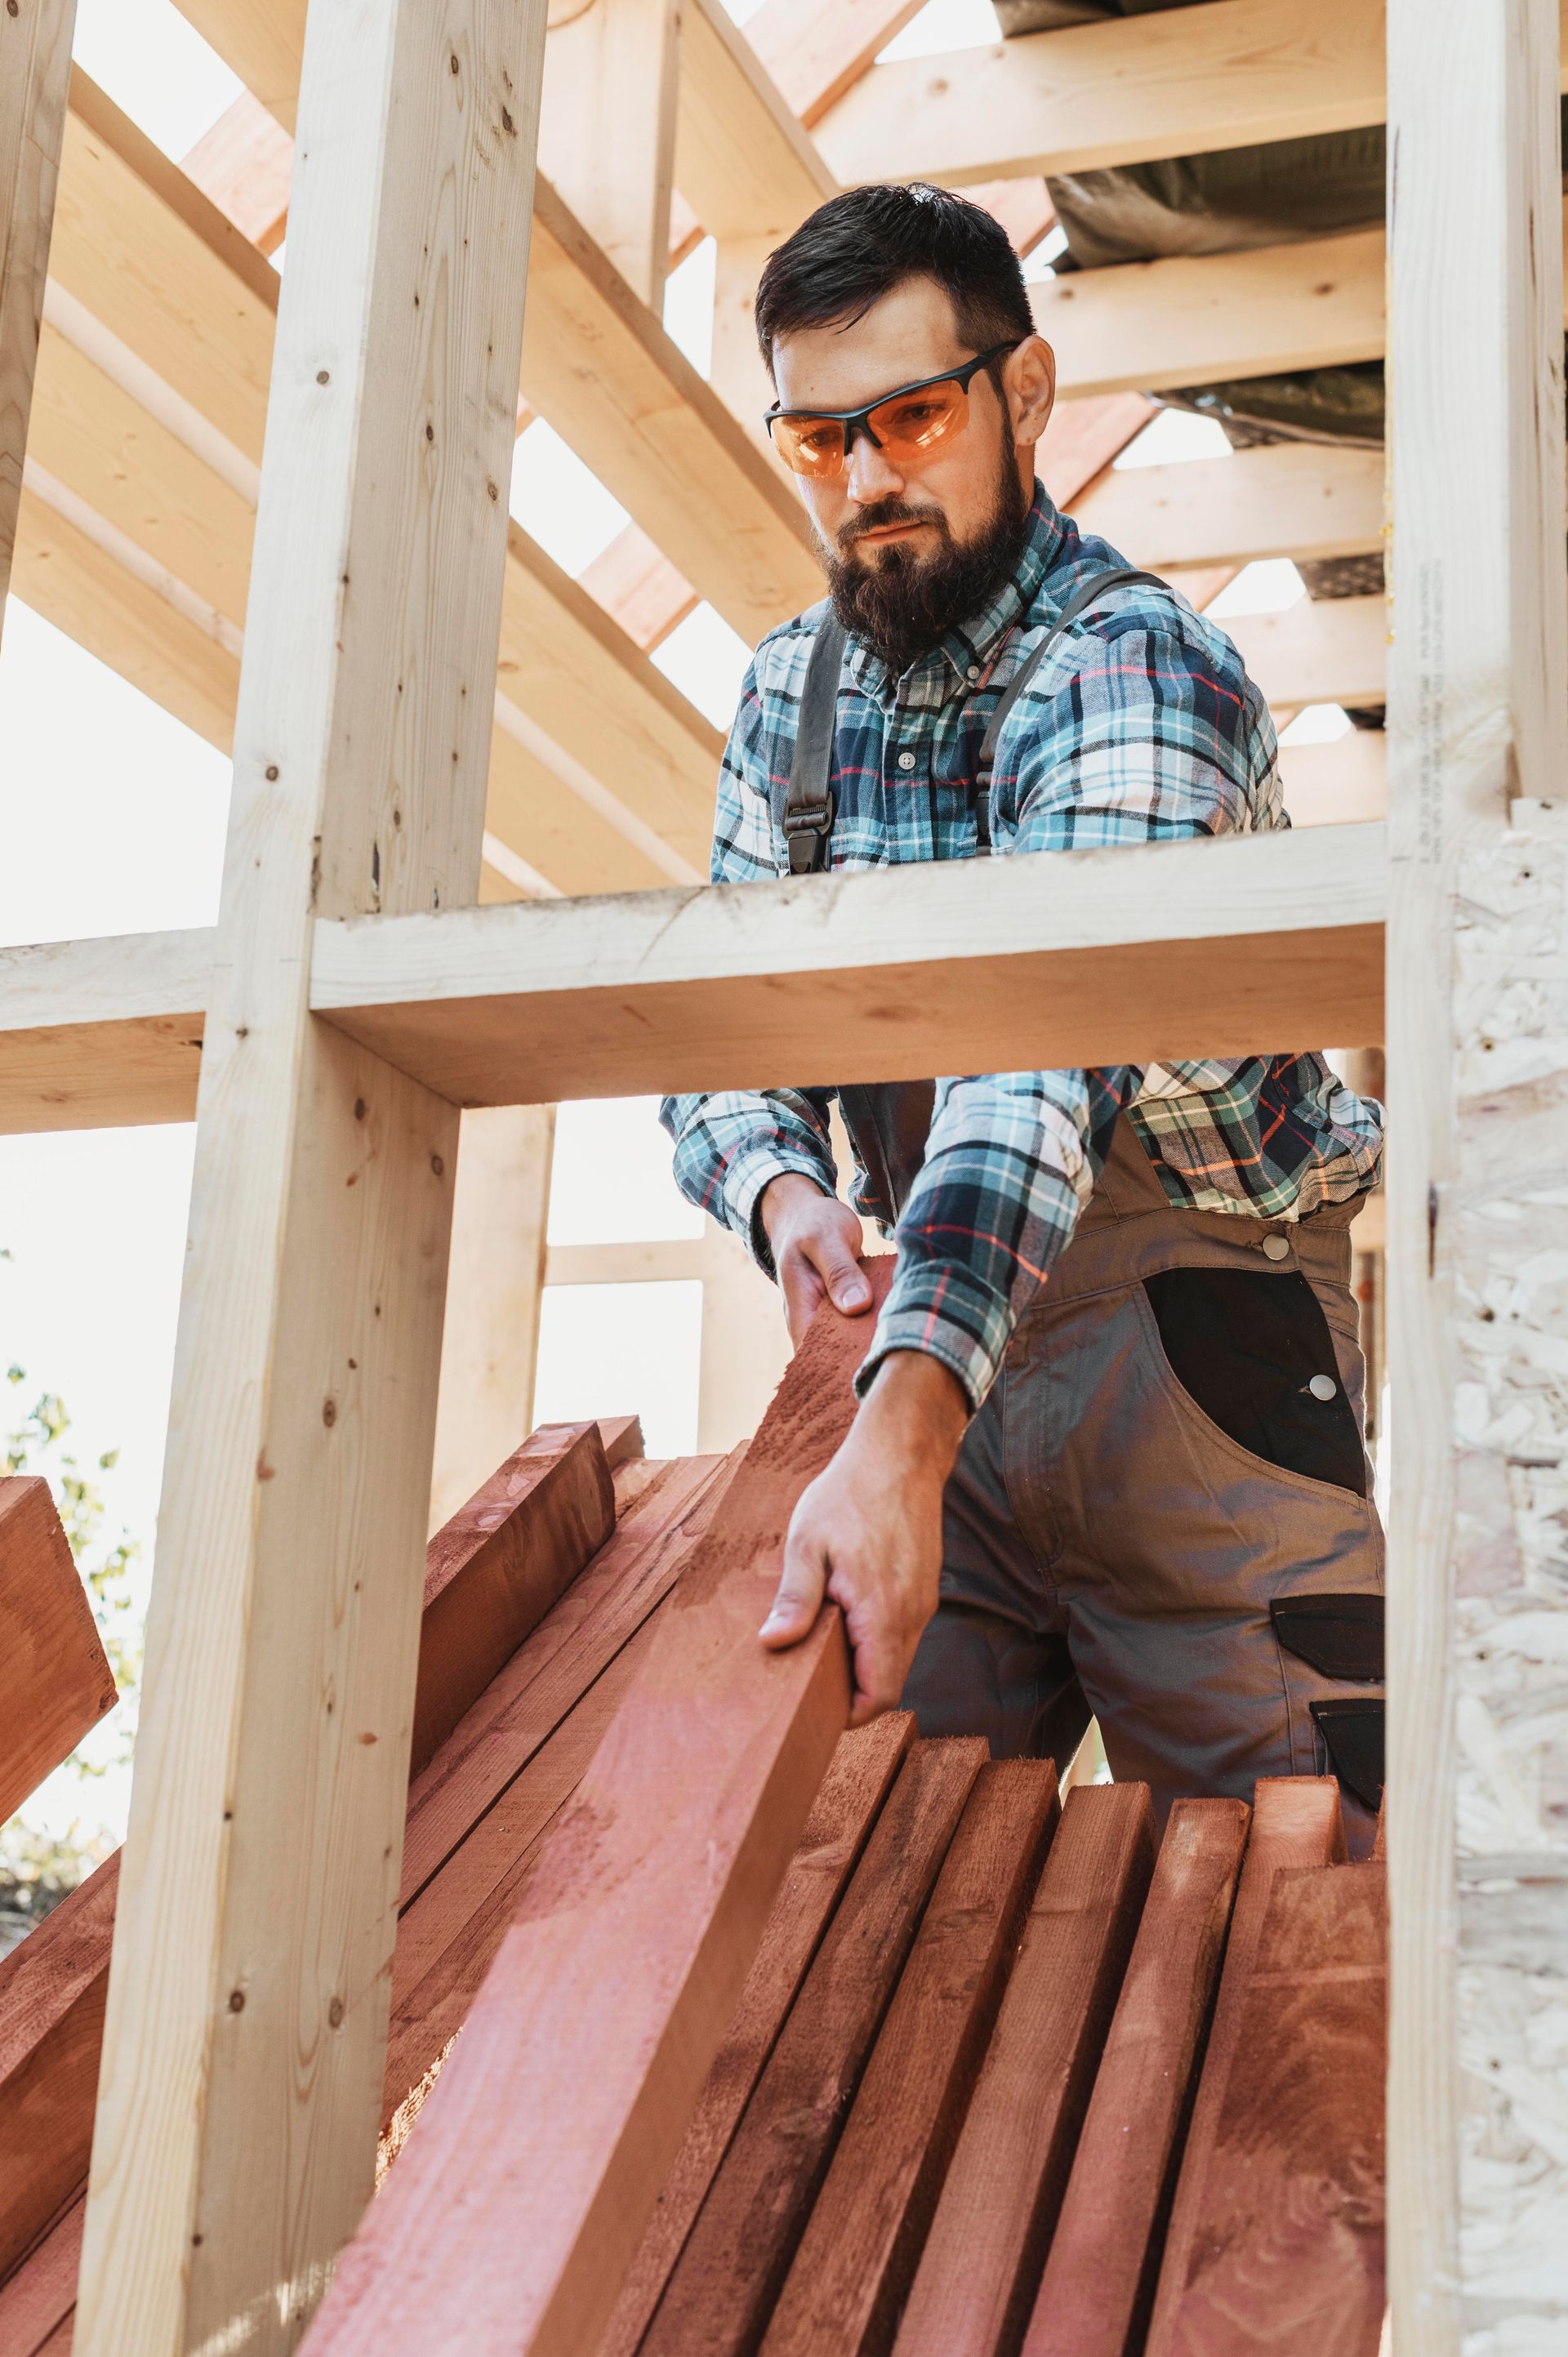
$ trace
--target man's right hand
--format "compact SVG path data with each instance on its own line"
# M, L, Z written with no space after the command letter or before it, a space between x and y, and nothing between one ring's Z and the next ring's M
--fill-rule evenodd
M864 1314L872 1305L872 1287L857 1264L864 1240L858 1216L838 1198L828 1195L802 1173L786 1172L771 1180L761 1195L761 1217L782 1294L791 1341L798 1349L824 1295L845 1315Z

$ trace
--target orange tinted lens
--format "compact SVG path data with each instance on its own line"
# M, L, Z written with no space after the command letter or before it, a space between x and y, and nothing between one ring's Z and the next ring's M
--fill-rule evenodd
M773 443L784 463L798 475L822 478L833 477L842 469L844 455L844 430L841 420L803 416L775 416L771 428Z
M878 443L894 460L912 458L968 422L968 394L955 382L948 382L897 396L871 410L868 422Z

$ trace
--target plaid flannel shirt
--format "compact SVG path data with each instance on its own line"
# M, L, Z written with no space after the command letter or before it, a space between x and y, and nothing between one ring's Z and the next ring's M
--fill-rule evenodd
M925 1350L950 1366L977 1407L996 1375L1012 1329L1069 1241L1124 1108L1176 1207L1290 1222L1373 1186L1381 1162L1381 1107L1347 1090L1317 1054L1303 1053L1151 1066L951 1076L939 1081L925 1163L897 1227L897 1275L859 1380L863 1389L890 1350ZM1137 582L1115 589L1069 628L1015 705L997 746L993 776L993 839L998 856L1285 827L1271 716L1230 639L1172 592ZM896 680L867 647L849 642L838 697L830 866L845 869L976 855L972 786L983 730L1002 691L1084 577L1126 562L1103 541L1080 534L1038 486L1017 571L986 609ZM774 1176L798 1170L832 1193L838 1183L828 1124L832 1092L785 1088L670 1097L661 1107L682 1192L736 1231L771 1274L758 1202ZM768 634L747 673L721 771L711 871L716 883L787 874L787 847L771 813L770 782L788 777L818 608Z

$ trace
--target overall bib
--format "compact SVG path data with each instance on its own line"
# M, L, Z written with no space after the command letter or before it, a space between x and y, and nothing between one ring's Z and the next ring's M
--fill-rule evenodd
M1161 1813L1178 1794L1251 1797L1256 1777L1335 1772L1341 1780L1352 1853L1369 1846L1383 1778L1383 1545L1362 1442L1364 1372L1350 1282L1350 1200L1291 1222L1176 1208L1125 1114L1071 1241L1015 1331L1001 1374L968 1430L946 1492L940 1606L921 1641L903 1695L925 1735L984 1734L994 1756L1070 1756L1094 1715L1115 1777L1147 1781ZM844 635L830 619L812 647L792 770L779 814L795 873L822 866L832 823L834 715ZM843 1088L840 1105L865 1179L865 1209L896 1222L921 1168L934 1102L934 1082ZM1117 569L1083 585L1005 693L986 731L974 785L979 841L988 850L990 770L1005 713L1064 627L1115 583L1153 576Z

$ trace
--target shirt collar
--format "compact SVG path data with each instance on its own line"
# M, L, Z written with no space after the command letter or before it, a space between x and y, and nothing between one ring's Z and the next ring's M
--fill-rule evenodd
M940 702L957 687L970 684L970 672L988 666L1008 633L1035 603L1066 542L1064 522L1042 484L1036 479L1022 551L1013 573L984 608L946 634L930 653L918 660L897 683L881 659L857 639L851 641L849 662L858 687L881 701L904 683L936 688Z

